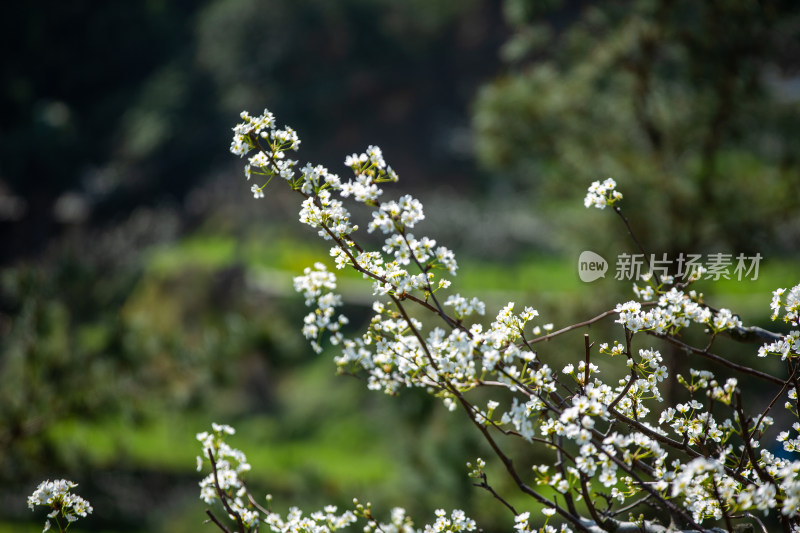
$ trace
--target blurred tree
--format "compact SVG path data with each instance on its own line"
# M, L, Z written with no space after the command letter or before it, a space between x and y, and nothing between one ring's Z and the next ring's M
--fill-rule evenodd
M97 247L77 256L58 250L59 260L43 265L25 265L0 271L0 447L5 451L0 460L0 479L15 484L35 473L52 469L77 469L91 454L91 446L77 452L79 457L69 455L51 433L54 427L77 420L84 422L118 419L134 424L179 409L199 408L220 401L216 393L233 382L236 364L254 345L269 346L274 319L268 322L254 312L251 322L245 323L239 312L244 305L234 301L243 291L220 297L215 293L223 281L209 271L184 272L167 278L142 273L142 265L130 261L126 254L136 254L134 241L141 237L141 224L131 223L123 233L94 235ZM163 233L171 222L163 214L152 223Z
M211 98L201 77L193 74L190 48L193 14L203 3L159 1L112 3L84 0L75 2L17 3L9 7L0 24L0 38L4 49L10 51L0 67L3 81L0 97L0 182L5 182L9 193L24 199L24 212L17 216L16 224L3 224L5 242L0 261L12 259L15 254L35 252L53 236L64 210L56 208L57 200L67 191L80 191L84 206L100 206L93 214L102 219L127 213L131 206L159 196L153 189L169 194L180 194L196 181L196 173L205 163L194 158L189 148L201 138L206 138L211 116L206 110ZM150 105L153 111L142 118L141 104ZM127 129L132 140L119 147Z
M800 5L790 1L750 1L636 0L632 2L580 2L505 0L504 13L515 34L501 49L509 71L482 90L475 104L473 120L477 153L482 164L497 175L497 182L531 188L549 198L571 196L597 178L615 177L623 191L631 191L624 205L652 252L703 251L762 252L779 250L797 252L800 239L800 92L797 81L800 52ZM576 231L582 224L581 214L553 203L539 207Z
M465 146L459 144L459 134L467 131L466 110L476 87L497 70L496 50L506 35L497 3L485 0L456 0L395 2L390 0L314 0L261 2L257 0L215 0L198 17L197 60L218 84L221 102L228 116L235 116L243 109L260 109L267 106L291 120L304 139L303 158L329 165L334 172L341 171L341 154L363 149L364 138L383 147L395 167L403 170L404 182L415 184L458 179Z
M290 117L310 142L323 130L336 133L313 146L326 146L323 154L307 153L304 157L339 166L342 154L360 148L364 137L378 144L399 146L392 161L406 161L406 175L422 174L419 153L442 163L426 173L443 177L464 154L457 135L467 130L465 110L477 84L496 69L495 53L504 32L498 7L489 0L396 3L387 0L301 1L208 0L201 2L150 1L119 4L84 0L69 3L15 4L0 23L0 40L10 53L0 68L4 82L0 94L0 229L6 243L0 249L0 262L11 262L17 254L34 254L68 222L88 220L94 225L121 220L140 204L178 203L226 160L226 126L241 109L269 106ZM3 198L16 198L12 218L4 217ZM73 193L73 203L58 203L65 193Z

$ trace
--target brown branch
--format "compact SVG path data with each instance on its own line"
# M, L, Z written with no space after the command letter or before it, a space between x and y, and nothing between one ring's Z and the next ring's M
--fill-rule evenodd
M750 443L750 439L757 429L755 426L752 434L748 431L748 427L747 419L743 410L741 400L741 394L737 387L735 394L735 408L739 417L739 421L742 431L742 438L747 455L753 468L762 482L768 482L779 488L774 478L761 468L755 456L754 452Z
M647 265L649 272L652 272L652 268L649 257L643 246L634 233L632 229L626 216L622 212L619 206L613 206L614 211L620 216L626 227L629 234L632 238L637 247L642 254L645 261Z
M515 516L519 514L512 505L498 494L488 483L486 474L482 472L481 475L482 483L473 483L473 486L484 489L491 493L493 497L510 510Z
M609 412L618 420L633 427L638 431L655 440L672 448L684 452L691 458L706 457L687 444L680 442L652 430L643 424L635 420L628 417L615 409L610 409ZM744 477L729 467L723 465L727 474L734 478L740 483L747 485L752 485L753 481Z
M231 531L222 523L221 523L209 509L206 509L205 513L209 516L209 520L218 526L220 529L226 533L231 533Z
M558 435L557 444L553 442L556 447L557 462L556 467L565 480L567 477L564 467L564 456L565 456L574 462L574 459L563 448L563 437ZM575 505L574 499L569 491L566 491L563 495L567 505L568 510L575 515L579 514Z
M460 320L457 324L445 313L436 297L428 279L426 275L426 284L430 298L433 300L439 315L440 315L451 328L458 328L468 333L471 338L472 334L467 328L460 324ZM408 248L410 254L416 264L422 273L427 275L427 269L423 267L410 245L406 234L404 230L399 231L399 232Z
M671 336L648 331L646 333L666 341L669 343L706 358L719 364L740 372L746 374L780 385L784 385L784 380L758 370L738 364L713 353L689 345Z
M585 505L588 510L590 515L597 525L598 525L604 529L606 525L604 520L599 516L587 488L589 481L586 475L581 472L580 475L581 493L582 493Z
M237 523L239 533L245 533L244 524L239 514L231 508L227 501L227 496L221 488L219 481L217 469L213 451L209 448L207 452L211 464L215 488L222 504L229 516L234 517Z
M532 497L538 502L544 505L553 507L562 516L571 522L582 531L588 531L581 519L560 506L554 501L549 500L530 487L523 481L513 465L512 461L502 450L483 425L470 416L471 420L479 429L515 483L522 492ZM468 403L461 395L457 395L462 404Z
M712 472L711 477L711 481L714 494L716 499L719 504L728 531L734 531L730 516L721 496L715 475Z
M582 388L584 392L589 383L589 377L590 355L590 350L593 343L590 343L589 334L584 334L585 355L584 382Z
M613 309L604 312L588 320L574 324L548 334L544 336L538 337L529 341L529 344L533 344L550 340L550 339L570 331L588 326L605 318L617 312Z

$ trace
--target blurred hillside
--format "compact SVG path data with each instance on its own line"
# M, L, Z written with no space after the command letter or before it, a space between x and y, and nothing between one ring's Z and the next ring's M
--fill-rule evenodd
M404 504L423 521L438 507L466 507L488 527L509 527L509 517L497 518L491 498L469 486L463 463L486 452L461 422L423 395L406 394L397 402L335 375L330 353L316 358L299 335L305 308L291 290L291 277L328 254L326 247L296 223L296 200L271 185L264 200L252 200L239 160L229 155L230 132L243 108L257 114L266 106L304 141L297 157L343 173L344 156L378 144L402 180L386 194L414 191L426 207L425 233L457 251L461 268L458 290L486 298L489 317L509 299L532 304L559 327L589 317L630 294L630 284L607 279L587 287L575 274L576 251L589 247L605 254L635 250L617 219L581 208L587 184L609 175L619 179L633 223L654 252L701 251L763 252L766 257L759 282L706 284L702 290L728 293L724 305L744 307L743 317L766 327L770 289L796 283L800 218L800 96L797 91L800 20L794 2L711 2L704 10L688 0L591 3L476 0L241 0L105 2L16 3L0 21L3 56L0 103L0 533L41 530L23 498L45 477L71 477L96 509L80 531L196 531L203 517L197 498L194 435L215 421L233 424L242 433L231 441L253 460L252 487L274 493L276 504L345 505L355 496L385 509ZM346 277L341 284L354 329L368 319L369 289ZM583 349L580 334L565 347Z
M790 1L694 2L690 0L586 3L577 11L573 2L536 3L524 0L507 0L504 9L513 34L500 51L508 67L506 73L485 86L475 102L473 120L477 156L498 181L549 200L540 206L555 223L572 228L565 235L575 235L587 222L579 204L573 201L575 190L597 178L613 177L627 194L625 209L652 253L690 251L760 252L764 254L797 254L800 249L800 145L796 141L800 131L800 6Z
M221 0L201 2L51 2L16 5L0 23L4 50L0 104L0 426L1 531L40 530L39 519L27 510L24 499L41 478L71 477L96 509L81 530L194 532L204 516L197 500L194 435L216 421L235 424L257 471L250 483L276 494L276 503L346 505L354 495L388 507L398 503L429 514L428 505L453 506L472 492L452 474L462 470L460 444L448 440L451 424L425 397L410 397L401 406L336 377L329 357L314 359L298 332L305 310L291 290L291 278L327 250L308 244L308 234L294 229L294 200L276 193L269 204L254 202L244 183L240 162L229 155L230 131L243 108L257 113L267 106L299 131L304 143L301 158L341 170L345 155L379 143L411 187L452 184L467 191L475 180L468 158L468 106L479 84L499 69L496 51L507 34L499 6L489 1L391 2L382 0L302 1ZM439 494L429 505L412 495L434 491ZM367 312L357 304L349 313L357 320ZM425 479L408 473L425 470Z
M425 183L460 180L468 105L479 83L497 71L496 51L506 31L498 9L492 2L460 1L394 3L383 1L289 1L222 0L202 2L53 2L44 7L21 3L1 24L4 49L17 51L3 60L3 88L0 104L3 143L0 149L0 221L4 238L1 259L8 263L21 254L35 254L67 227L82 224L97 226L124 219L138 206L182 206L189 192L207 182L220 169L234 166L226 151L230 129L242 108L257 112L267 106L298 129L305 143L303 157L340 169L344 155L363 148L369 143L380 144L405 171L407 183Z

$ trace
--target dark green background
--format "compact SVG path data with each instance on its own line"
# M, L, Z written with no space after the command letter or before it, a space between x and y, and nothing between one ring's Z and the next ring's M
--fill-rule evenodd
M630 285L607 278L586 286L576 277L579 251L589 248L609 258L637 251L613 214L582 208L587 184L613 175L625 195L623 206L650 253L762 253L759 281L706 283L702 290L753 323L768 327L769 291L797 283L800 230L800 15L794 2L724 1L541 2L477 0L152 1L15 3L0 17L2 47L0 117L0 532L38 530L43 512L29 513L24 501L42 478L66 477L77 481L96 512L74 527L80 531L197 531L203 518L196 485L194 434L220 421L241 429L232 442L252 457L254 489L274 494L276 509L371 500L386 517L393 504L408 506L421 526L438 507L463 507L489 529L509 527L512 520L468 482L464 463L488 452L468 430L463 414L450 414L424 394L408 393L394 399L366 391L362 383L334 376L333 352L315 358L299 334L304 306L291 292L291 277L327 255L326 247L296 223L297 204L275 182L263 200L253 201L239 161L227 152L239 111L270 109L304 141L298 157L345 175L344 157L377 143L402 179L386 196L414 192L426 206L426 223L418 230L457 250L461 269L452 291L485 297L490 318L508 299L533 306L558 327L589 317L630 296ZM367 321L369 290L352 279L342 285L354 329ZM556 352L583 355L580 331ZM601 342L618 334L605 326L591 330ZM515 494L498 469L497 488Z

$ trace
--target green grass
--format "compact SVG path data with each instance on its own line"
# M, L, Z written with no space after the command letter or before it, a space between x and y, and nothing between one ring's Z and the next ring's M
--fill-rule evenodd
M391 457L381 451L382 446L376 446L375 435L368 434L362 420L352 417L348 419L341 419L323 428L311 438L278 442L267 445L263 444L249 448L248 457L257 476L266 480L310 474L314 477L336 482L341 485L366 484L379 482L383 483L398 476Z
M44 522L46 518L43 507L41 512L36 512L37 518L41 513L41 521L25 523L16 523L0 522L0 533L41 533ZM82 525L80 520L68 530L72 533L77 533L88 530L81 527ZM91 529L92 533L119 533L119 530L99 530ZM84 521L91 521L91 516L80 519ZM124 533L136 533L136 532L126 529ZM57 529L50 528L49 532L55 532Z
M207 412L168 414L140 426L121 419L94 421L65 420L51 428L46 436L69 453L85 455L98 468L120 464L177 473L194 473L199 447L194 434L208 429L212 421L229 422L237 428L237 434L228 440L231 445L245 451L253 467L251 478L280 490L309 478L343 487L391 482L404 476L399 462L392 455L392 434L364 417L353 397L331 396L334 366L327 360L304 367L282 379L277 392L283 413L249 415L229 421ZM587 285L578 279L576 257L530 256L508 264L466 258L461 261L457 277L444 276L454 281L450 291L517 300L519 305L549 294L558 302L564 294L579 303L594 291L617 290L632 295L630 282L613 280L613 264L605 279ZM217 269L240 263L253 271L268 269L283 273L290 292L290 277L319 260L330 264L326 244L313 239L305 241L286 237L251 239L239 245L233 237L197 235L167 248L154 248L148 258L148 274L159 276L178 276L187 269ZM757 280L702 281L696 285L714 307L730 307L748 323L768 318L771 293L777 287L791 287L798 283L797 260L764 258ZM0 533L41 532L41 524L0 524ZM80 332L88 345L104 345L103 331L87 328ZM363 286L369 295L369 283L357 280L361 275L349 274L346 281ZM337 386L343 389L359 388L360 384L342 383ZM494 310L487 309L487 315L493 316Z
M23 524L17 523L6 523L0 522L0 533L41 533L45 518L43 516L41 522Z
M242 247L242 258L247 265L253 267L261 267L289 271L296 275L302 273L305 268L311 266L318 261L331 265L333 264L329 254L330 244L323 242L319 239L304 239L297 237L282 236L255 240L251 239L244 243Z
M715 307L725 307L729 308L739 315L745 322L763 322L768 319L771 312L769 307L773 291L778 288L790 288L800 283L800 271L797 260L787 259L767 259L762 260L757 279L753 280L745 277L741 280L736 279L704 280L696 283L696 290L703 293L707 302Z
M194 467L194 457L197 453L193 440L194 434L202 428L198 415L169 416L141 425L133 425L119 418L96 421L64 420L48 429L47 438L60 444L60 448L84 455L93 464L100 468L110 466L120 462L127 463L133 466L145 466L170 471L187 471ZM197 420L198 424L193 428L189 419Z
M375 437L369 433L362 419L354 415L344 418L338 418L315 428L309 436L287 439L282 437L279 423L273 417L251 416L239 420L234 424L238 432L228 440L230 444L243 450L252 464L254 476L269 478L289 475L298 468L327 479L338 479L344 484L369 482L393 476L392 459L378 447L374 447ZM210 429L210 422L200 413L184 414L165 417L142 426L130 426L118 420L99 422L63 421L49 430L48 437L60 443L63 448L88 454L88 459L98 467L111 466L122 461L134 467L144 467L175 472L190 472L196 468L195 457L201 452L194 434Z
M292 479L307 474L345 486L359 485L392 479L400 475L393 455L392 428L384 417L375 414L384 398L374 398L358 384L335 375L335 367L328 357L320 357L284 374L274 390L280 409L273 414L251 414L235 416L201 411L166 413L144 424L133 424L121 418L94 421L64 420L49 429L47 437L68 454L80 454L99 468L121 464L136 468L156 469L176 473L194 472L200 448L195 435L210 428L212 422L227 423L235 427L238 433L228 439L231 445L244 451L253 467L251 477L258 479ZM364 396L369 398L370 409L363 409Z
M453 283L436 294L442 302L449 294L459 293L466 296L477 296L485 302L487 320L509 301L515 302L518 309L529 304L541 312L540 324L553 323L559 327L585 319L613 307L615 303L634 298L631 280L615 280L615 264L610 263L605 278L591 283L581 282L577 270L577 256L529 255L519 257L512 262L499 262L465 256L459 258L459 268L456 276L438 272ZM169 249L155 249L150 257L150 271L162 275L180 276L182 272L200 269L213 270L236 264L244 266L251 281L272 296L280 298L297 298L292 286L292 278L317 261L325 263L333 270L328 252L329 244L312 237L301 239L288 234L266 235L245 237L239 245L233 237L196 235ZM791 258L765 258L761 260L757 279L738 279L702 280L691 287L703 294L706 302L716 308L729 308L739 315L745 325L757 325L782 332L781 325L771 323L769 306L772 291L780 287L792 287L798 283L798 260ZM339 280L339 291L347 303L368 306L374 300L371 284L351 269L334 270Z
M541 292L579 292L585 285L577 276L576 262L569 258L547 256L541 257L531 256L513 264L482 261L466 260L460 263L458 275L453 281L458 283L459 287L474 291L489 290L514 291L522 293Z
M186 238L179 242L164 246L157 246L150 250L147 263L149 271L155 274L166 275L178 272L189 266L195 267L216 268L224 267L232 262L235 256L237 241L231 237L203 235L197 235Z
M331 263L328 253L330 244L317 239L285 235L272 236L266 235L239 241L235 236L209 235L198 234L187 238L177 244L151 249L148 261L149 268L155 273L174 273L188 267L220 268L238 261L248 266L283 270L299 273L316 261ZM467 289L479 289L533 291L578 291L586 285L577 277L576 257L541 256L529 255L511 263L501 261L479 260L459 256L458 283ZM758 279L722 280L701 283L713 285L714 292L732 294L770 293L777 284L796 284L798 280L797 260L780 258L775 259L767 257L761 260ZM615 265L610 264L606 279L613 279Z

